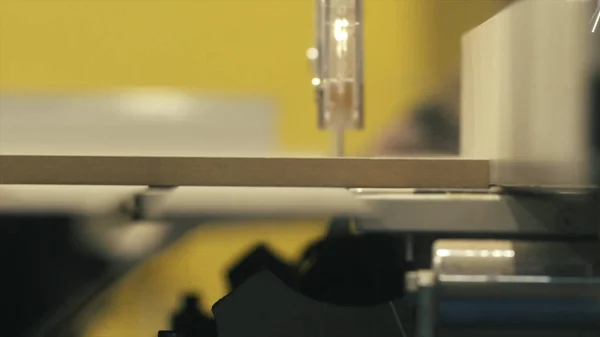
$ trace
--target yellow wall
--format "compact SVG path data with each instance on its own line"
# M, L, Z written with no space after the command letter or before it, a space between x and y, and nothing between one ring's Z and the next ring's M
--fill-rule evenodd
M312 43L313 0L93 0L83 1L64 0L0 0L0 90L74 90L137 86L168 86L212 92L267 96L276 101L279 111L279 138L285 150L329 152L330 136L316 129L310 66L304 52ZM445 30L444 25L460 27L467 20L479 19L489 14L499 1L366 0L365 32L366 130L349 134L349 152L355 153L363 149L395 112L407 108L438 83L442 77L457 62L439 59L458 51L449 41L456 41L461 28ZM201 228L179 244L135 271L116 288L105 315L95 322L88 333L90 337L123 337L152 336L158 328L167 328L167 314L174 307L182 290L201 290L207 307L226 292L222 275L225 263L257 241L267 241L288 258L293 258L306 243L322 234L324 221L290 223L283 227L273 223L239 227ZM465 8L455 12L455 20L440 14L440 2Z
M1 0L0 56L0 88L23 89L36 88L71 89L131 86L171 86L206 90L268 95L276 100L281 112L281 139L286 149L327 151L331 137L315 129L315 115L310 80L312 74L304 53L313 41L313 0L153 0L67 1L49 0ZM425 43L428 32L423 6L412 1L372 0L367 5L366 97L367 123L369 130L351 135L350 151L357 151L375 128L384 123L394 108L412 100L431 84L436 75L427 71L432 58Z

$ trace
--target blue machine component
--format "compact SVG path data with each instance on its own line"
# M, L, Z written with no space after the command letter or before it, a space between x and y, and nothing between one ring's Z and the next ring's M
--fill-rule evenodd
M504 299L492 298L478 298L476 299L445 299L439 302L438 322L441 326L450 327L494 327L505 328L509 327L530 328L600 328L600 302L593 299L563 299L547 298L533 299L511 298Z

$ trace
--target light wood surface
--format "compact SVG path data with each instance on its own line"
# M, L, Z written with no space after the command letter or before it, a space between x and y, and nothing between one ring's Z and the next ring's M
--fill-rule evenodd
M487 160L441 159L324 158L228 158L140 157L52 156L5 156L0 156L0 184L64 184L87 185L145 185L168 186L240 186L321 187L408 188L487 188L489 184L489 166Z

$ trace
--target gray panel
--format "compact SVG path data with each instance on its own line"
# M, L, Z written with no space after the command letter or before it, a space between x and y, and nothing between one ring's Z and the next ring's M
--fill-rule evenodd
M597 233L598 216L596 202L577 196L561 199L552 199L536 196L515 196L487 193L412 194L408 193L385 194L381 193L372 195L359 195L359 199L364 201L377 217L357 220L360 231L382 231L410 233L415 232L480 233L517 234L550 234L593 235Z

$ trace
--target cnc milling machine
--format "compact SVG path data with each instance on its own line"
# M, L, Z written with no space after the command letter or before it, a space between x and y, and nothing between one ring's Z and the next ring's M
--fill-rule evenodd
M92 237L97 252L130 256L115 274L141 262L144 254L162 248L200 222L235 219L332 217L350 219L355 233L377 233L397 237L403 242L404 256L418 267L406 271L406 291L417 316L409 324L389 301L399 335L425 337L470 336L600 336L600 126L600 35L597 31L600 6L593 1L567 1L524 0L516 2L462 37L460 157L453 158L344 158L344 130L363 128L363 84L363 7L369 4L359 0L316 0L316 46L308 53L315 66L314 86L316 95L319 127L332 130L335 158L282 158L264 156L266 146L250 149L255 155L242 157L228 156L229 150L244 145L219 142L223 148L207 150L195 148L189 139L198 132L176 119L166 128L149 120L127 118L132 113L160 113L157 104L178 111L220 106L234 114L238 107L229 102L199 100L170 93L118 93L74 99L68 97L4 95L0 98L0 221L8 223L18 217L69 217L77 220L84 241ZM94 123L105 123L114 130L117 143L137 131L137 140L118 150L102 141L79 142ZM96 121L77 120L73 111L98 107ZM32 125L23 115L52 110L56 115ZM130 252L132 235L150 237L146 246ZM258 123L237 130L259 138L263 125ZM218 336L233 335L223 324L215 308ZM170 138L182 139L182 148L169 147ZM260 108L263 102L251 101L243 106ZM143 97L165 97L148 103Z

